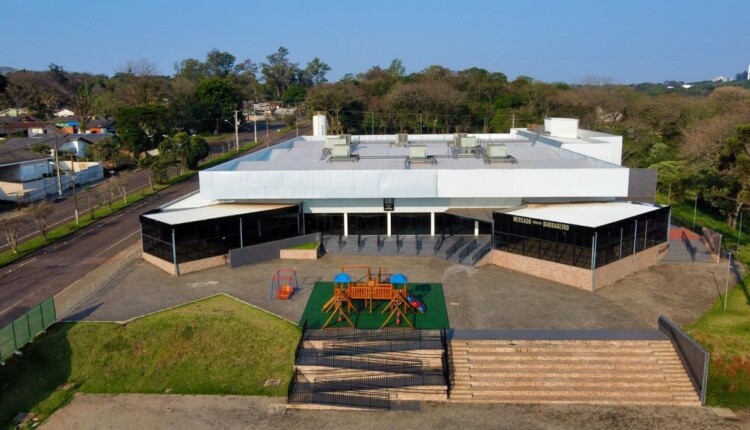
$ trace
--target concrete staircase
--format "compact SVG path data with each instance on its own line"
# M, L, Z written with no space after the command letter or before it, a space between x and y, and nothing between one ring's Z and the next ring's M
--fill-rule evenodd
M490 236L448 236L443 239L439 236L419 235L388 236L364 235L343 237L340 243L338 236L328 236L324 237L325 252L360 255L426 256L446 259L451 262L471 267L476 263L474 256L482 252L487 253L485 246L490 243ZM463 239L463 245L447 258L446 251L454 244ZM471 252L462 256L461 251L471 247Z
M594 404L700 406L700 400L670 341L666 340L451 340L450 345L452 384L450 400L458 402Z
M291 407L339 408L344 407L390 409L394 403L416 401L446 401L448 390L445 374L447 363L443 339L439 331L385 331L338 329L306 331L297 354L294 379L288 400Z

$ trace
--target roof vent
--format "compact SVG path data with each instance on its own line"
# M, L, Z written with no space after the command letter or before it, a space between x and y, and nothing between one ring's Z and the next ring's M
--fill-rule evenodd
M408 146L409 141L408 138L408 134L402 133L398 133L400 134L396 134L396 139L395 143L397 147L403 147Z

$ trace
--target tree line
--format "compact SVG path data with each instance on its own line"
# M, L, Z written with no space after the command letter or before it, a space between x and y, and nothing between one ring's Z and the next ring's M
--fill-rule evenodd
M308 115L318 110L327 113L331 133L398 133L506 132L510 127L541 123L546 116L578 117L582 128L623 135L623 164L630 167L658 169L658 188L672 199L694 199L724 215L731 226L750 202L750 94L747 80L699 83L686 90L676 83L618 85L605 78L593 77L583 83L543 82L524 75L511 80L504 73L475 67L456 71L437 65L409 74L399 58L382 67L377 65L359 73L346 74L335 83L325 79L331 68L316 56L303 66L291 60L289 50L281 47L262 62L238 61L232 54L214 49L201 60L191 58L175 63L172 75L161 75L149 60L130 61L111 77L70 72L53 64L45 72L13 71L0 78L0 102L3 107L30 107L39 117L48 118L57 107L70 107L84 124L90 116L110 116L116 118L119 142L108 143L110 154L124 149L133 155L159 147L173 154L185 168L201 149L178 144L190 135L232 129L233 111L243 109L243 102L273 100L289 105L305 105ZM179 138L174 136L178 131L188 133Z

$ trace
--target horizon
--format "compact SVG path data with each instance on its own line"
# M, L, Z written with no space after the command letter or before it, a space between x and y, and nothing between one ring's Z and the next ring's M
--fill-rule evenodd
M732 79L747 68L750 58L745 47L744 18L750 10L748 4L725 1L719 6L690 1L677 7L640 0L622 4L569 4L540 0L515 5L482 0L470 3L472 7L447 1L398 3L392 0L354 5L337 0L315 5L292 0L252 5L230 0L208 6L195 1L182 2L133 0L127 7L84 0L75 9L50 0L30 2L11 0L5 10L13 10L17 19L6 22L0 33L7 40L19 40L17 35L32 33L6 49L0 65L21 70L45 71L53 62L67 71L112 76L128 62L145 59L157 66L158 74L172 76L174 63L189 58L203 59L212 48L231 53L240 62L248 58L258 65L281 46L288 48L290 60L303 66L315 56L332 67L326 78L333 83L348 73L359 74L375 66L386 68L395 57L402 61L409 75L436 64L457 71L475 67L506 74L510 81L524 74L540 81L578 84L594 77L625 85L669 81L700 82L722 76ZM76 19L82 25L59 25L64 18ZM81 39L81 30L90 32Z

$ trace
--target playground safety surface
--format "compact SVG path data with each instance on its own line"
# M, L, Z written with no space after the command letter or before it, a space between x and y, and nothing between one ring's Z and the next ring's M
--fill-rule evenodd
M425 305L426 309L425 313L409 312L408 316L416 329L436 329L449 328L449 323L442 283L407 283L407 289L410 294L420 299ZM306 323L308 328L322 328L331 313L322 313L322 306L333 296L333 282L316 282L299 323L302 327ZM375 302L372 314L361 301L354 301L358 309L348 315L358 329L379 329L388 316L389 312L382 313L387 306L387 301ZM410 328L403 320L400 325L396 324L395 319L385 328ZM333 323L328 327L350 327L345 320L338 322L334 319Z

